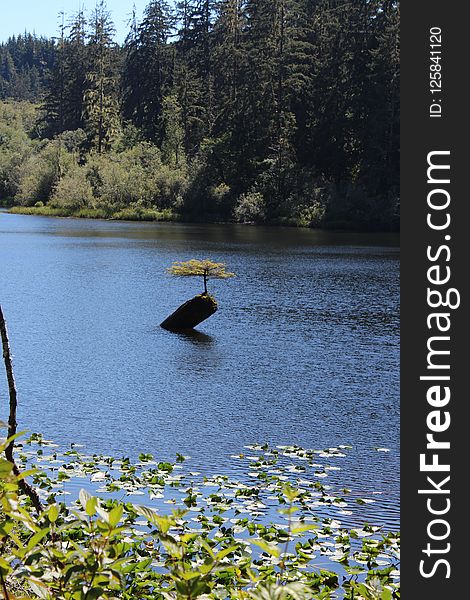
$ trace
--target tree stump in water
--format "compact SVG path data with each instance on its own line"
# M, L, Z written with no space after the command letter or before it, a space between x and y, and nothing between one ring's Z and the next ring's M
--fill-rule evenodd
M201 294L184 303L173 313L161 323L161 327L170 331L178 331L192 329L211 316L217 311L217 303L215 299L208 294Z

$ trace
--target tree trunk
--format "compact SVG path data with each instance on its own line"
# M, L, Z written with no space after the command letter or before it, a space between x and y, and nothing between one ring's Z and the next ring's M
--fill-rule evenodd
M0 330L2 343L3 355L7 378L9 393L9 409L10 407L8 426L8 438L9 438L16 434L17 424L16 420L17 404L17 395L14 377L7 331L6 324L1 307L0 305ZM10 442L5 451L6 456L9 461L13 463L13 442Z
M3 352L3 356L7 377L9 393L9 399L10 409L8 425L8 439L17 434L17 428L16 414L17 412L17 394L14 376L6 324L1 306L0 307L0 333ZM39 514L42 510L42 505L36 490L23 479L18 482L20 488L30 499ZM14 448L14 440L11 440L6 449L5 453L7 460L13 464L13 472L16 476L20 476L20 471L15 462L13 454Z

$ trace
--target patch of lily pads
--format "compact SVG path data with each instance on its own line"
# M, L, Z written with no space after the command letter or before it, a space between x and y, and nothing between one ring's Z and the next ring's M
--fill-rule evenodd
M388 600L399 597L399 560L400 534L367 522L367 507L374 499L355 495L348 489L329 484L329 477L340 469L341 460L352 447L346 446L317 450L285 445L274 448L259 444L249 445L231 459L245 465L245 477L233 478L219 474L208 477L192 470L186 456L177 455L174 463L158 461L151 454L141 454L135 463L128 458L84 454L76 444L64 452L52 441L35 434L21 444L16 456L22 470L35 469L32 480L46 508L52 512L54 527L61 524L64 537L60 544L84 544L77 522L96 523L118 529L119 542L128 546L125 554L135 576L136 564L140 587L132 584L132 596L116 591L114 595L94 596L106 598L214 598L255 597L259 591L264 599L278 598L280 586L291 598L346 598ZM31 583L39 597L48 598L34 572L22 565L19 575ZM366 511L361 525L350 526L353 507L356 523L358 509ZM9 563L12 570L16 565L13 553ZM88 594L73 597L93 598Z

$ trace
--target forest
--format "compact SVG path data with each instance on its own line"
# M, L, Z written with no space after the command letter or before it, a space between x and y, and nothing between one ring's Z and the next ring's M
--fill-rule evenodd
M116 43L112 14L102 0L91 13L60 15L58 33L52 40L26 33L15 36L0 45L0 202L22 212L113 218L281 224L344 229L397 230L399 226L399 4L389 0L183 0L174 5L161 0L150 1L141 19L131 16L125 43Z

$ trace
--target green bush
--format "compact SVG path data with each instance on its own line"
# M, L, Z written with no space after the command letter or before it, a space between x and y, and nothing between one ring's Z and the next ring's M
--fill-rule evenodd
M136 203L117 212L112 214L112 219L117 220L148 221L173 221L177 219L177 215L169 209L163 209L161 210L153 208L147 208L138 203Z
M37 131L38 107L33 103L26 101L10 101L0 101L0 125L12 128L12 129L23 132L26 136L34 137Z
M28 138L25 129L21 124L21 111L0 102L0 116L4 114L4 122L0 122L0 199L15 198L16 202L25 207L34 206L39 209L38 202L49 203L51 208L63 210L66 215L74 211L95 210L108 217L126 210L125 217L121 214L116 218L129 218L149 220L166 218L181 207L187 186L187 170L185 162L176 168L164 163L159 149L149 142L136 142L131 148L126 145L132 141L123 138L114 150L101 154L82 155L84 131L65 132L53 140L34 142Z
M140 204L147 208L164 209L175 207L180 202L186 186L186 174L184 169L176 169L162 163L159 149L147 143L140 143L132 148L118 153L114 152L99 156L93 156L86 166L88 179L92 186L97 206L114 211L119 211L136 204Z
M74 166L75 160L72 154L67 151L59 140L52 140L44 143L38 152L31 154L22 167L22 175L16 199L21 205L31 206L39 201L48 202L61 178Z
M266 217L266 202L264 196L258 192L250 192L240 196L235 206L233 214L235 221L243 223L259 223L264 221Z
M143 175L138 166L126 159L126 152L119 155L106 155L96 156L92 158L86 167L89 174L88 178L93 187L93 192L98 207L108 209L112 211L118 210L140 199L142 190L141 185Z
M40 206L14 206L10 208L9 212L13 214L33 215L37 215L55 217L72 216L72 210L63 208L54 208L48 205Z
M93 191L90 183L86 177L86 172L84 168L75 164L58 182L54 189L50 202L50 206L56 208L63 208L73 210L84 208L94 208L94 202Z
M186 176L184 170L172 168L166 165L162 165L161 168L154 173L149 175L149 182L151 190L152 204L159 208L166 208L177 207L182 204L182 199L186 189L187 183Z
M305 206L298 209L298 215L296 219L296 225L303 227L320 227L324 220L326 209L322 202L313 202L309 205Z
M19 191L25 162L33 150L34 144L27 133L31 130L33 117L36 113L33 105L26 103L0 102L0 200L13 199Z

